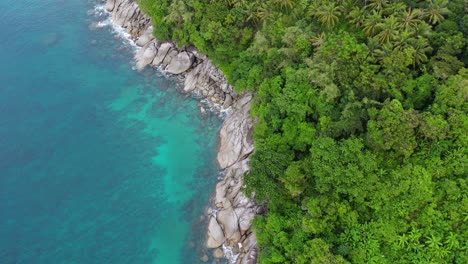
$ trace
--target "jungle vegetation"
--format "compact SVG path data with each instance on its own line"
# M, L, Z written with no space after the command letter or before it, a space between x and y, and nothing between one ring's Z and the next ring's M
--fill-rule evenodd
M267 213L256 218L254 225L260 248L259 263L468 263L468 154L468 69L468 2L464 0L231 0L139 0L140 5L153 19L156 36L161 40L171 40L180 45L194 45L220 67L237 91L254 91L252 114L256 121L254 132L255 151L251 159L251 172L245 177L248 193L255 192L257 202L267 204Z

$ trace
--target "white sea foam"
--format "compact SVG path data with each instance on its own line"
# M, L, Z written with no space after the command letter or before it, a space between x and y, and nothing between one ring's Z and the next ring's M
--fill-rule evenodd
M134 52L139 51L140 47L136 45L130 34L126 32L126 30L120 26L114 23L111 18L111 13L107 11L103 5L98 5L88 12L88 14L93 15L98 21L93 23L91 26L97 28L101 28L110 27L114 35L122 40L126 44L130 46Z
M223 244L222 246L225 257L228 259L229 263L233 264L236 263L237 260L240 254L234 254L233 249L234 248L230 246L226 246Z

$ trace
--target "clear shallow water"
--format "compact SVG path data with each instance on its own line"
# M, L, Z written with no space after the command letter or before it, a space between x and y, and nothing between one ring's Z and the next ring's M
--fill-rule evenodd
M197 263L199 258L197 248L201 247L203 225L200 221L200 215L214 186L217 169L215 162L215 148L220 121L212 115L200 115L196 101L177 94L174 82L155 75L153 71L136 73L129 62L132 55L131 49L114 36L109 27L91 30L89 25L97 19L87 13L97 2L78 0L0 0L0 141L0 263L163 263Z

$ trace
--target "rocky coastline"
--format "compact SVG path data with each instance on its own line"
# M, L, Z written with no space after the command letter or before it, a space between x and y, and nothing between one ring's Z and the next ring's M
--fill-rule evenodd
M105 9L110 12L113 23L125 29L137 46L141 47L135 55L136 66L138 70L149 66L160 69L165 72L183 77L183 92L200 96L207 99L216 110L227 112L220 133L220 142L217 158L221 171L222 179L217 183L211 204L206 211L208 222L206 230L206 247L212 250L214 258L227 257L231 263L242 264L256 264L258 248L255 235L251 229L251 222L260 209L241 190L243 183L243 175L249 171L249 157L253 150L252 134L253 122L249 114L252 97L251 93L236 94L221 71L214 66L206 56L201 54L192 47L179 48L171 42L161 42L154 38L152 21L140 9L135 0L105 0ZM207 262L209 257L205 255L200 259Z

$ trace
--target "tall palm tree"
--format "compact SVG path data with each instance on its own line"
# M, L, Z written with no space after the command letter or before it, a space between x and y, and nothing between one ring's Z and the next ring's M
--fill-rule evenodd
M382 22L382 18L378 12L374 10L370 16L367 16L363 23L363 29L367 36L374 36L377 34L378 30L378 25Z
M414 35L416 36L420 36L427 37L432 34L431 27L431 26L424 21L418 23L413 30L414 30Z
M428 59L427 55L425 54L432 51L432 49L428 42L426 38L420 37L416 39L414 39L410 42L413 49L414 49L413 58L413 66L415 66L423 63L427 61Z
M273 9L269 4L269 2L263 2L262 4L258 6L256 13L256 15L261 21L265 22L271 19L273 13Z
M293 8L294 2L293 0L272 0L272 1L275 5L279 5L282 9L287 10L289 10Z
M406 30L414 30L421 21L420 17L422 16L422 13L420 9L414 9L408 8L406 11L401 13L399 18L402 28Z
M400 32L395 41L395 47L399 49L399 50L403 50L408 47L411 46L412 41L414 40L413 35L413 33L406 30Z
M252 21L256 24L257 23L259 19L257 11L258 10L258 6L257 2L251 1L253 2L248 3L244 6L243 10L247 16L247 21Z
M378 27L380 31L376 36L378 40L382 43L387 43L395 39L399 32L398 31L400 27L399 28L398 20L392 15L386 18L385 18L383 22L378 24Z
M366 5L366 8L377 11L378 13L382 13L386 5L388 4L388 0L369 0L370 4Z
M426 240L425 242L426 244L429 248L438 249L443 245L441 241L441 238L436 236L433 234L430 235L432 236L426 236Z
M315 4L316 5L311 5L309 8L309 14L310 14L318 18L321 22L321 23L327 27L331 27L335 25L337 23L342 12L340 11L342 10L341 6L337 6L334 2L330 2L319 5Z
M392 55L393 47L394 46L390 43L381 44L378 39L372 38L373 39L369 39L369 41L367 45L369 49L370 54L375 58L376 58L381 61L386 58Z
M357 27L361 26L366 18L367 14L367 13L364 9L354 6L356 7L353 7L349 13L348 12L347 18Z
M429 0L429 4L427 9L425 12L426 16L429 20L430 23L434 25L435 24L439 23L444 20L444 15L448 15L451 11L447 8L448 2L447 0Z
M246 0L225 0L226 3L230 6L241 6L245 4L246 2Z
M326 40L326 36L324 32L320 32L322 33L316 35L311 38L311 42L314 47L319 48L324 44Z
M168 15L164 18L165 21L170 22L177 24L183 24L185 20L186 21L187 21L191 20L193 13L189 12L187 7L183 0L175 0L169 7L169 11Z
M387 15L398 14L396 13L404 12L407 8L407 6L403 3L399 1L397 2L393 2L384 6L384 8L383 13Z
M445 243L449 249L458 249L459 245L458 238L457 234L455 234L452 232L450 232L445 241Z

